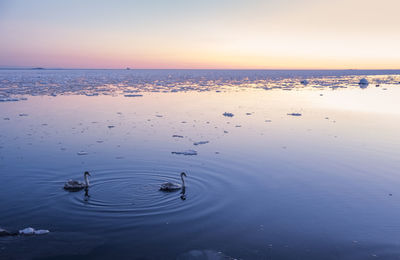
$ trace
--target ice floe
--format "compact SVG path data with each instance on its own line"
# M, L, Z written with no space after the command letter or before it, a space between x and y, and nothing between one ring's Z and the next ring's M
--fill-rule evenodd
M124 97L141 97L144 95L140 94L125 94Z
M209 143L209 141L200 141L198 142L194 142L193 145L195 145L195 146Z
M2 228L0 228L0 237L4 236L8 236L25 235L40 235L47 234L51 231L47 230L37 230L31 227L27 227L17 232L12 232Z
M359 82L360 85L368 85L369 83L367 79L366 78L362 78Z
M308 85L309 83L309 81L307 80L301 80L300 83L304 85Z
M127 74L124 70L108 71L105 77L105 71L93 71L89 73L83 70L66 71L62 70L0 70L0 76L2 80L0 86L0 102L8 102L24 100L21 95L37 96L42 95L55 96L72 94L89 96L108 95L121 95L128 98L142 97L143 93L156 92L181 92L192 91L203 92L207 91L224 92L231 89L246 88L255 88L267 90L292 90L298 88L325 88L333 86L342 88L352 84L358 78L371 76L377 82L384 84L397 84L400 80L400 71L366 71L360 70L334 71L233 71L211 70L207 71L187 70L165 71L161 70L143 71L137 70Z
M179 151L171 152L172 154L181 155L185 155L190 156L197 155L197 151L193 150L187 150L183 151Z
M301 116L303 115L300 113L289 113L286 115L293 116L298 116L296 117Z
M234 114L229 112L225 112L224 111L223 116L228 117L233 117L234 115Z
M29 227L21 230L19 230L19 234L22 235L41 235L46 234L50 232L49 230L36 230L33 228Z
M9 97L3 98L0 97L0 102L15 102L23 100L27 100L27 98L13 98Z

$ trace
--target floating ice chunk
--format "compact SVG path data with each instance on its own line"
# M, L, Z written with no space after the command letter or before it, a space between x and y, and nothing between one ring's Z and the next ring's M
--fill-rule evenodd
M19 116L23 117L24 116L28 116L28 114L24 113L20 113Z
M7 230L0 228L0 237L5 236L10 236L15 234Z
M49 230L36 230L33 228L29 227L21 230L19 230L19 234L22 235L39 235L46 234L50 232Z
M300 83L304 85L308 85L309 84L308 80L301 80Z
M197 146L198 145L206 144L210 142L208 141L200 141L199 142L195 142L192 144Z
M15 102L20 100L21 99L15 98L0 98L0 102Z
M141 97L144 95L138 94L125 94L124 97Z
M6 118L8 117L4 118L2 119L4 120L10 120L10 118Z
M88 155L88 152L83 151L80 151L76 154L81 156L82 155Z
M252 113L246 113L246 115L252 115Z
M34 233L36 235L40 235L47 234L51 231L47 230L35 230Z
M302 116L302 114L300 113L289 113L286 115L295 116Z
M265 120L265 122L272 122L272 120Z
M366 78L362 78L359 83L359 85L368 85L369 83L367 79Z
M21 230L19 230L19 234L24 235L33 235L35 231L33 228L29 227Z
M184 138L184 136L180 135L176 135L176 134L171 137L176 138Z
M172 154L183 155L189 155L194 156L192 155L197 155L197 151L193 150L187 150L185 151L175 152L171 152Z
M108 128L110 129L116 127L113 125L109 125Z
M228 117L232 117L235 115L233 113L225 112L224 114L223 112L223 116Z

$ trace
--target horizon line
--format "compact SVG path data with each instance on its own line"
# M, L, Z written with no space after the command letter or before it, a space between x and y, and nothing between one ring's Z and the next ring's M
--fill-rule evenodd
M225 70L230 71L228 70L236 71L234 70L241 71L268 71L266 70L275 71L313 71L317 70L322 71L352 71L350 70L359 71L399 71L400 68L396 69L395 68L387 69L378 68L372 69L360 69L356 68L352 69L346 68L341 69L333 68L335 69L323 68L308 68L304 69L296 68L267 68L263 69L257 68L134 68L130 67L120 68L76 68L51 67L31 66L0 66L0 70Z

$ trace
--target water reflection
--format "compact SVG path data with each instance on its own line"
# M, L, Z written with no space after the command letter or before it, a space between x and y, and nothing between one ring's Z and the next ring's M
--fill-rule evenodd
M12 230L30 223L57 231L39 239L35 238L4 243L0 239L0 255L6 259L33 258L67 258L70 251L89 259L125 258L174 259L188 251L190 258L198 253L256 259L272 258L281 259L323 259L333 251L345 259L365 259L388 248L395 255L400 252L399 247L391 247L400 237L396 227L400 218L399 201L394 191L400 186L398 174L400 150L399 102L400 89L385 83L386 93L380 88L371 88L361 91L357 85L359 77L355 75L329 78L304 77L310 80L308 87L299 86L299 79L287 77L272 81L245 79L239 81L253 87L238 92L231 83L232 91L223 92L151 93L136 98L119 95L37 97L31 96L25 102L1 102L0 118L7 118L0 125L0 182L9 184L0 189L0 218L4 226ZM90 188L78 193L62 192L61 187L65 179L85 169L93 169L97 176ZM188 191L184 188L178 193L159 192L160 182L180 183L179 173L183 170L190 172ZM184 151L196 148L197 156L173 155L170 151ZM220 82L235 82L238 77L229 80L214 78L199 90ZM386 76L368 76L371 82L390 81ZM339 88L314 88L335 81ZM122 88L105 89L104 93L118 93ZM258 87L265 83L272 87L270 92ZM273 91L274 86L290 89L294 91ZM286 116L292 112L301 113L301 117ZM222 116L225 111L233 112L233 117ZM85 87L85 91L101 92L97 87L91 90ZM153 84L146 87L154 90L159 87ZM191 250L215 248L212 253L207 250ZM199 146L204 139L208 143Z
M181 192L180 191L181 197L180 195L181 200L186 200L186 188L187 187L183 186Z
M84 201L87 202L88 202L90 197L89 192L89 188L87 187L83 190L85 191L84 196Z

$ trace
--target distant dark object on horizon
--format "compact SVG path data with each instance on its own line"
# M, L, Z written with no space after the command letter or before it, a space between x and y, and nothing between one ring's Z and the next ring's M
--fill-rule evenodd
M46 68L40 67L34 67L36 68L32 68L32 70L43 70Z
M126 70L130 70L130 67L127 67Z

